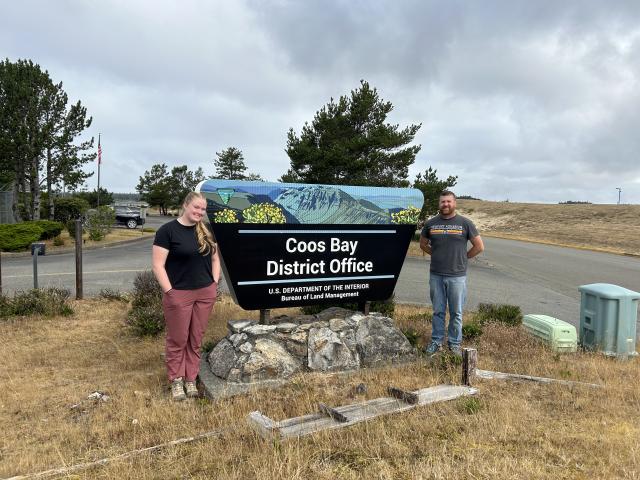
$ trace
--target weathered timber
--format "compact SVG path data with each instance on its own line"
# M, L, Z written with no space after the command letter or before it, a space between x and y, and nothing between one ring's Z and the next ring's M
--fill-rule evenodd
M533 382L547 384L554 383L569 386L583 386L593 388L603 388L603 385L574 381L563 380L550 378L516 374L491 371L486 370L476 369L475 373L477 378L486 379L504 380L522 382Z
M326 404L320 402L318 405L319 407L319 411L322 413L339 422L347 422L348 418L343 414L339 412L335 409L326 405Z
M463 385L470 386L473 384L473 381L476 374L477 360L477 350L470 348L464 348L462 354L462 375L461 382Z
M417 393L401 390L401 389L389 386L387 389L388 393L393 397L401 400L412 405L416 405L418 403L419 397Z
M279 423L272 420L258 411L252 411L249 415L250 424L254 427L261 436L265 438L268 438L280 435L279 427Z
M384 415L406 411L421 406L454 399L462 396L475 395L479 390L465 386L440 385L415 391L410 393L417 395L418 400L416 404L410 404L396 398L388 397L377 398L365 402L337 407L333 409L347 418L346 422L341 422L323 413L317 413L296 417L275 422L259 412L252 412L249 416L249 420L260 434L267 438L272 437L275 433L282 438L299 437L315 433L319 431L344 427L372 419Z

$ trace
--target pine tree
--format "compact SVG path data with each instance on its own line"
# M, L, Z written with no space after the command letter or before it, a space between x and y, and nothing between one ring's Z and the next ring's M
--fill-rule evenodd
M350 96L341 96L337 102L332 99L317 112L311 124L305 123L299 137L291 128L288 133L287 152L291 162L291 168L280 180L310 183L385 186L408 186L408 169L421 149L421 145L407 146L413 140L422 124L412 125L403 129L396 125L385 123L387 117L393 108L392 103L381 100L376 89L370 87L369 83L362 79L359 89L352 90Z
M458 176L449 176L446 180L442 180L437 177L437 170L430 166L423 174L418 173L414 180L413 187L422 191L424 196L424 203L420 215L420 219L424 220L438 212L439 198L441 192L456 185Z
M79 102L67 109L68 98L62 87L62 83L54 84L48 73L29 60L19 60L14 63L7 59L0 63L0 182L12 184L14 193L13 208L15 220L40 218L41 187L45 185L49 200L49 217L53 216L52 207L55 187L66 180L72 182L74 187L84 182L88 175L81 171L82 165L95 158L95 154L83 154L93 147L93 140L76 143L77 138L91 123L91 118L86 118L86 110Z
M214 164L216 168L215 178L234 180L241 180L245 179L244 173L247 168L244 162L242 151L234 147L230 147L216 153L217 159L214 159Z

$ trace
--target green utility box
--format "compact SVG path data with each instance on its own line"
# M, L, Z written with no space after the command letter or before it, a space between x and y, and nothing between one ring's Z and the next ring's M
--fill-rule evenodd
M571 353L577 351L577 335L576 328L572 325L556 318L545 315L533 314L524 315L523 322L523 326L528 332L544 341L555 351L561 353Z
M623 357L638 354L635 350L636 344L636 325L638 313L638 303L640 299L640 293L612 284L597 283L580 286L581 298L579 335L582 346L587 349L600 350L609 355Z

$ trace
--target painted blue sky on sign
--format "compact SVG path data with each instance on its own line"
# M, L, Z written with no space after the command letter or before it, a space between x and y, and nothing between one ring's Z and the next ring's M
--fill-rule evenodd
M204 194L208 201L208 213L211 219L215 213L226 209L234 211L242 223L242 211L256 204L266 203L276 206L282 210L287 223L314 224L393 224L392 215L410 207L421 208L423 203L423 193L417 189L358 186L344 186L225 180L208 180L198 185L198 190Z

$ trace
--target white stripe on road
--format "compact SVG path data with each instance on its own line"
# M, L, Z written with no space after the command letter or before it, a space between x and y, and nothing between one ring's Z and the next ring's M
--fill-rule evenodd
M141 272L149 269L139 269L135 270L134 269L130 270L117 270L95 271L90 272L84 271L82 275L91 274L99 274L122 273L126 273ZM51 276L75 275L75 271L73 272L44 273L38 273L38 277ZM20 278L27 277L32 278L34 274L30 274L12 275L3 275L2 278Z

